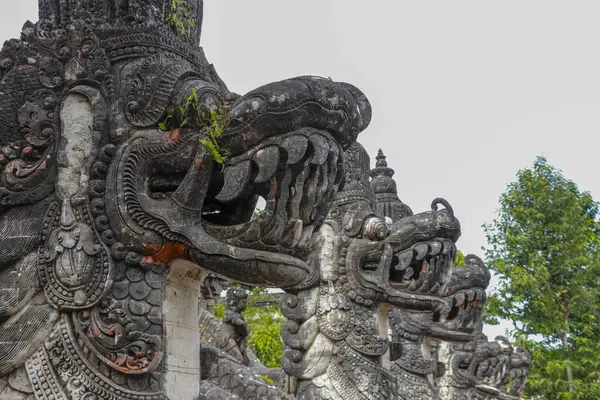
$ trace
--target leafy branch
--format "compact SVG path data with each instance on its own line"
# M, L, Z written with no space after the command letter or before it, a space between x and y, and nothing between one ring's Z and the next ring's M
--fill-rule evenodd
M211 154L216 163L223 165L227 158L226 152L220 145L220 139L225 128L230 119L228 106L222 105L216 110L212 109L208 109L200 104L198 94L195 88L192 88L190 95L185 98L185 104L179 106L178 110L180 115L177 119L171 114L158 124L158 128L162 131L168 132L174 129L183 128L188 125L193 118L202 126L204 126L205 139L201 139L200 142ZM181 121L179 124L173 121Z
M206 129L209 139L207 140L203 139L199 141L212 155L215 161L219 164L224 164L227 158L224 152L220 146L219 141L225 126L226 125L220 121L230 118L226 112L221 112L210 110L210 123Z
M190 38L192 29L196 27L195 21L191 18L190 13L186 6L185 0L171 0L171 11L167 14L166 18L166 23L170 25L175 31L188 38Z

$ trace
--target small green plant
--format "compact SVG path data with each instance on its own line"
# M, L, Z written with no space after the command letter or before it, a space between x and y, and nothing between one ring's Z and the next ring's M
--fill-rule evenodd
M225 124L221 122L223 118L228 118L228 116L223 117L223 114L213 110L210 110L210 121L206 130L209 140L203 139L199 142L208 149L217 163L222 164L226 161L226 156L219 143L219 140L225 127Z
M191 37L192 29L196 27L196 23L192 18L190 14L189 10L186 6L185 0L171 0L171 10L166 17L166 21L169 25L173 29L180 34L189 38Z
M259 209L255 209L251 218L251 220L255 220L259 218L261 216L265 214L265 210Z
M227 158L226 152L220 147L220 138L230 118L227 105L222 105L216 110L200 105L198 95L196 89L192 88L191 94L185 98L185 104L179 106L180 117L175 119L172 114L168 115L165 120L159 122L158 127L161 131L169 132L174 129L183 128L189 124L192 118L196 119L200 125L204 125L205 139L201 139L200 142L211 154L216 163L223 165ZM179 124L173 121L181 121Z
M267 383L271 385L275 384L274 383L274 382L271 378L266 375L261 375L261 378Z
M217 303L214 307L214 313L217 318L221 319L224 317L225 311L225 306L224 304Z

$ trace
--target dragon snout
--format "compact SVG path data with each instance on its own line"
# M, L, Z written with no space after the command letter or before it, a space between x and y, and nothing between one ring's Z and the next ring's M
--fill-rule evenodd
M358 134L369 125L371 118L371 106L364 93L350 84L335 82L329 79L311 76L303 76L269 84L259 88L241 97L230 107L230 121L221 138L222 145L233 156L240 154L269 137L303 128L317 129L327 132L345 149L355 142Z

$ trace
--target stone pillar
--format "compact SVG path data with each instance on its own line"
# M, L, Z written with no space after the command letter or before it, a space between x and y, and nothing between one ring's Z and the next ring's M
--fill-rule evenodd
M201 376L200 365L200 332L198 322L198 304L201 293L202 282L207 273L195 264L182 260L175 260L170 266L166 279L163 306L164 329L166 340L164 371L164 387L165 393L170 400L188 400L197 398L199 394Z

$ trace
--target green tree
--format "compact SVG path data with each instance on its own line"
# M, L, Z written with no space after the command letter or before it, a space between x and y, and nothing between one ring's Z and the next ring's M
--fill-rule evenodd
M545 158L537 157L532 168L519 171L515 180L500 197L500 208L496 219L485 227L488 244L486 256L489 267L498 274L499 284L488 300L488 323L497 323L499 317L513 322L512 334L519 344L532 352L532 361L526 394L538 399L600 399L600 330L598 323L600 291L599 286L600 267L598 250L599 243L598 205L587 192L581 192L575 183L565 178L561 171L548 164Z
M248 345L260 361L267 367L280 367L281 358L284 350L284 344L281 338L281 328L284 318L279 308L278 303L272 294L266 293L251 293L249 296L249 305L247 309L244 313L250 332L248 339Z
M465 261L465 257L464 253L460 250L457 250L457 252L453 265L456 266L464 265Z

